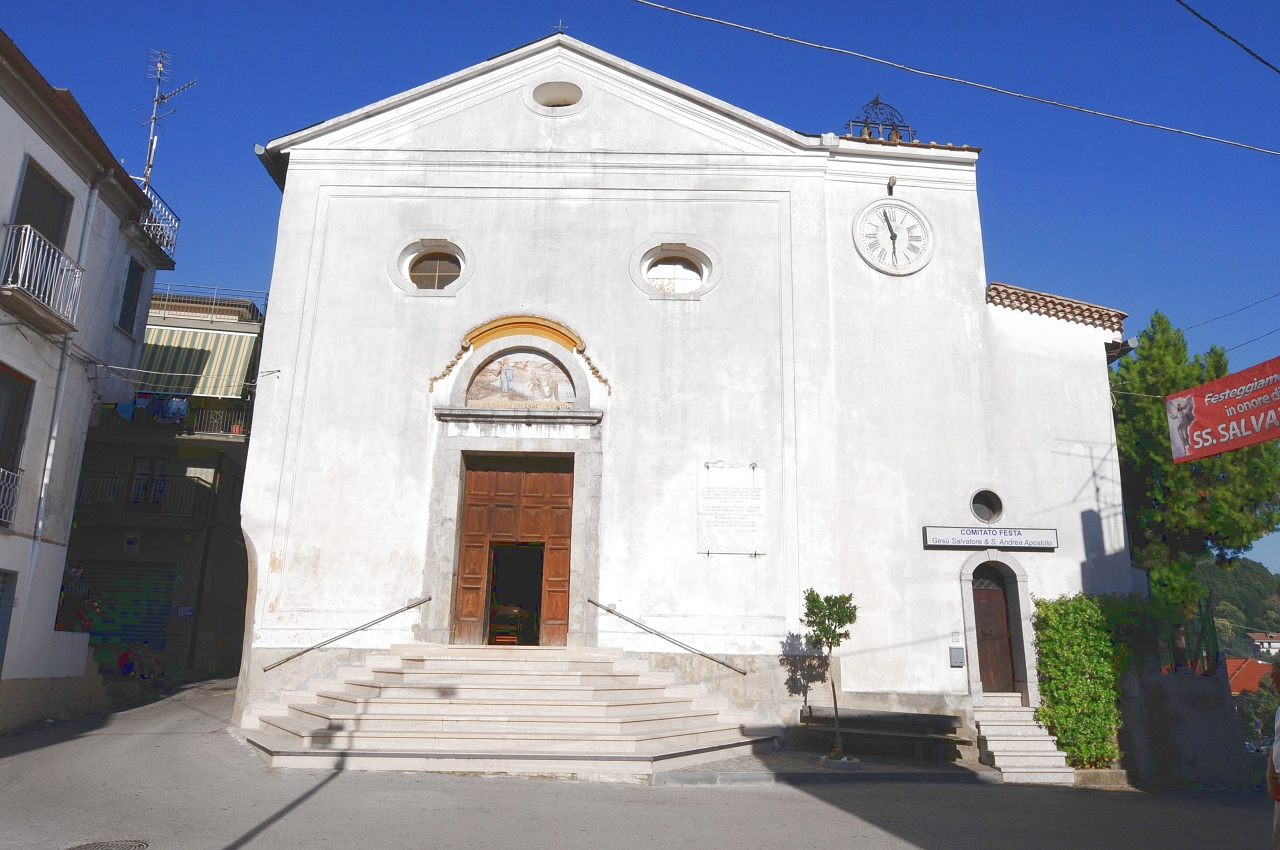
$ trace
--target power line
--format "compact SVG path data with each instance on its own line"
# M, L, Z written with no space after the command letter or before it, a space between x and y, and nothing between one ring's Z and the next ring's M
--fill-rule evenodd
M1277 328L1247 341L1225 349L1223 353L1235 350L1280 332L1280 328Z
M1208 26L1243 50L1256 60L1280 75L1280 69L1275 66L1219 27L1195 9L1182 0L1174 0Z
M1182 330L1186 332L1237 314L1258 305L1274 299L1280 297L1280 293L1276 293L1237 309L1213 318L1198 323L1187 327Z
M1004 95L1135 125L1214 142L1280 157L1280 151L1164 125L1139 120L1001 88L956 77L924 70L850 50L815 43L724 20L698 14L647 0L633 0L637 3L683 16L761 35L783 41L826 51L847 55L930 78L952 82Z

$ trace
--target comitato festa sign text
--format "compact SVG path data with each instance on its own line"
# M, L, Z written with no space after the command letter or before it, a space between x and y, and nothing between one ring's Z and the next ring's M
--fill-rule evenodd
M1226 377L1168 396L1166 406L1171 447L1175 463L1187 462L1280 437L1280 356Z

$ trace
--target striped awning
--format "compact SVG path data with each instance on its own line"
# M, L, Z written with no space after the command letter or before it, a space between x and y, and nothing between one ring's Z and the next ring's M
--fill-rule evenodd
M137 392L171 395L238 398L242 396L257 341L257 334L216 331L201 331L178 328L147 326L138 377Z

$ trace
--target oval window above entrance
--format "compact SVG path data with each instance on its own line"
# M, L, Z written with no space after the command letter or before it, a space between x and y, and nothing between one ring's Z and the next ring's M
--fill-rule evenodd
M562 367L547 356L531 351L516 351L500 355L477 372L466 394L466 407L521 409L571 409L576 399L572 382Z

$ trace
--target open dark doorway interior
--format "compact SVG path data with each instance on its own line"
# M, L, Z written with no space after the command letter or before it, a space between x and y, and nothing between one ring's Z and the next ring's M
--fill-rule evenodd
M491 576L487 643L498 645L538 645L542 596L544 544L540 543L517 543L491 546Z

